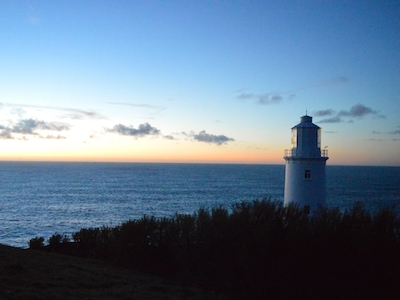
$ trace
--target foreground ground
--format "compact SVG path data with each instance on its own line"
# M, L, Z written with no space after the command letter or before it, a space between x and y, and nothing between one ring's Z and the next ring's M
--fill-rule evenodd
M24 249L16 248L0 245L0 299L224 299L210 292L182 286L174 282L147 275L139 274L124 269L120 269L104 262L99 261Z

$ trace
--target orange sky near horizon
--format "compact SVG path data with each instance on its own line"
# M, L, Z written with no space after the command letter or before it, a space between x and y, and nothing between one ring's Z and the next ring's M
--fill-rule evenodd
M175 143L165 143L160 140L151 140L139 145L138 141L127 142L123 141L106 143L101 139L88 144L83 143L77 144L70 144L65 142L63 146L54 147L54 143L48 142L48 146L41 141L37 143L30 143L28 148L25 141L18 141L17 146L5 147L0 155L0 160L5 161L49 161L72 162L121 162L140 163L144 162L155 163L213 163L254 164L285 164L284 155L284 150L290 148L289 141L287 145L280 145L273 148L266 145L259 147L243 144L232 147L202 144L186 141ZM338 146L333 146L328 149L329 160L326 165L394 165L390 153L382 153L381 149L371 149L357 148L351 153ZM380 151L379 156L376 151Z

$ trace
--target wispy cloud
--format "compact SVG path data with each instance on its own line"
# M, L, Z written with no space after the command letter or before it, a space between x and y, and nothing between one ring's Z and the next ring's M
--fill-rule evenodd
M400 130L395 130L390 132L388 133L390 134L400 134Z
M67 112L71 113L64 116L65 117L78 120L85 119L104 119L105 117L101 115L94 111L83 110L79 109L65 108L47 108L50 109L54 109Z
M13 107L14 111L21 112L25 112L21 109L24 108L30 108L48 110L55 110L68 113L62 117L67 117L73 119L104 119L104 117L96 112L95 111L78 109L74 108L57 107L53 106L29 105L30 104L17 104L3 103L4 107L5 106Z
M40 136L40 138L45 139L54 139L58 140L62 139L66 139L66 137L64 136L59 135L55 136L51 135L46 135L48 136Z
M12 108L10 112L12 115L16 115L20 118L24 118L23 117L26 113L26 112L23 108L19 107L14 107L16 108Z
M160 130L156 129L158 128L152 127L149 123L139 124L138 128L134 128L133 126L126 126L122 124L118 124L114 126L114 127L110 129L106 129L107 132L115 133L126 136L131 136L137 138L148 136L152 136L150 135L156 136L160 134Z
M245 93L243 92L236 97L236 98L242 100L254 100L260 104L266 105L273 104L277 104L281 102L284 99L282 95L278 93L267 93L261 94Z
M143 108L158 109L159 107L151 105L145 104L137 104L121 102L106 102L113 105L132 106L131 107Z
M342 122L342 119L340 117L336 116L335 117L327 118L321 120L317 123L338 123Z
M241 89L236 91L239 95L234 98L242 100L252 100L258 103L263 105L278 104L285 100L292 100L296 98L296 93L305 90L313 88L329 86L347 83L349 79L343 76L337 76L312 82L302 87L286 91L276 92L256 93L252 93L246 92L246 89Z
M366 116L370 115L377 116L381 118L385 118L384 114L380 116L378 111L359 103L350 108L350 110L341 110L333 117L320 120L319 123L337 123L344 122L344 118L355 118L360 119ZM325 110L321 110L316 112L315 116L329 116L334 114L335 112L331 109L327 109ZM352 124L353 120L351 119L347 121Z
M108 102L109 104L116 105L128 106L136 108L141 108L148 109L152 111L152 114L155 114L160 112L166 109L166 107L160 106L156 106L145 104L123 103L125 102Z

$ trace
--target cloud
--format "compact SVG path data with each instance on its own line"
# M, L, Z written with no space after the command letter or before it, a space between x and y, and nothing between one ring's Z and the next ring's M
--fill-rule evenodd
M40 109L51 110L55 110L70 113L62 117L67 117L73 119L104 119L104 117L94 111L71 108L59 107L48 106L34 105L20 104L16 104L4 103L5 106L7 106L19 109L24 108L31 108Z
M128 106L138 108L143 108L152 110L152 114L156 114L166 109L166 107L156 106L145 104L136 104L120 102L108 102L109 104L116 105Z
M170 140L174 140L175 138L171 135L165 135L167 136L163 136L163 138Z
M373 109L362 104L358 103L358 104L354 105L348 110L341 110L334 116L330 118L326 118L319 121L319 123L339 123L344 121L343 118L355 118L359 119L369 115L373 115L382 118L387 118L383 115L378 115L379 112ZM320 117L334 115L334 111L331 109L324 110L315 111L315 115ZM346 122L350 123L355 122L351 119Z
M41 139L58 139L56 140L62 139L66 139L66 137L59 135L55 136L51 135L46 135L48 136L40 136Z
M319 117L330 116L334 114L335 112L335 111L331 109L328 109L324 110L319 110L314 112L314 116Z
M338 113L338 116L343 116L348 117L346 116L357 117L361 117L372 114L372 115L376 115L378 112L375 110L370 109L372 108L367 107L362 104L359 103L355 105L351 107L352 108L348 111L342 110Z
M16 115L20 118L24 117L23 116L26 112L23 108L17 107L11 109L11 114Z
M68 113L61 117L66 118L68 118L77 120L90 119L105 119L105 117L98 113L94 111L78 109L71 108L53 107L42 107L44 109L48 109L57 110ZM41 108L40 107L36 107L39 108Z
M35 129L36 130L41 130L60 131L69 130L69 126L67 124L52 122L47 122L31 119L24 119L13 125L12 129L11 129L13 133L17 133L26 134L36 135Z
M14 139L14 138L11 133L11 129L7 128L3 128L1 125L2 128L0 128L2 131L0 131L0 139Z
M255 100L260 104L266 105L273 104L277 104L281 102L284 99L282 95L278 93L269 93L261 94L245 93L243 92L235 98L242 100Z
M67 112L71 112L71 113L64 116L73 119L81 120L82 119L104 119L104 117L97 113L93 111L89 111L77 109L65 108L48 108L51 109L55 109Z
M252 93L248 93L240 92L242 93L235 98L242 100L255 99L257 96Z
M137 137L135 138L151 135L158 135L160 134L160 130L156 129L158 128L153 127L148 123L143 123L145 124L140 124L138 128L137 129L132 126L127 126L120 124L115 125L112 129L108 129L107 132L117 133L121 135L128 136Z
M252 93L247 93L245 89L240 89L235 92L240 94L235 99L244 100L254 100L260 104L264 105L277 104L281 103L285 98L288 100L292 100L296 98L296 93L300 91L318 87L322 87L341 84L347 83L350 80L346 77L342 76L332 77L327 79L319 80L308 84L302 87L296 89L280 92L273 92L256 94Z
M389 132L389 134L400 134L400 130L394 130L396 131Z
M378 131L375 131L375 130L371 132L374 134L380 134L382 132Z
M197 134L191 134L194 140L201 142L211 143L219 145L226 144L227 142L234 141L234 139L232 138L230 138L224 135L216 135L205 133L207 132L203 130Z
M133 107L144 108L159 109L159 107L146 104L136 104L121 102L108 102L109 104L118 105L129 106Z
M342 119L340 117L336 116L334 117L328 118L320 120L318 123L338 123L342 122Z
M277 94L269 94L265 95L261 95L258 100L260 104L276 104L280 103L283 99L283 98L281 95Z
M32 119L23 119L14 124L7 127L0 124L0 139L14 139L13 134L34 135L41 136L35 131L39 130L56 131L63 131L71 129L68 124L57 122L48 122Z

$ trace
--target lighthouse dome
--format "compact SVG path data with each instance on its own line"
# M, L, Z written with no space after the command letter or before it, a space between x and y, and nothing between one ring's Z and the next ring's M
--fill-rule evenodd
M297 128L314 128L319 129L320 127L312 123L312 117L307 115L302 117L301 118L301 122L297 125L292 128L292 129Z

